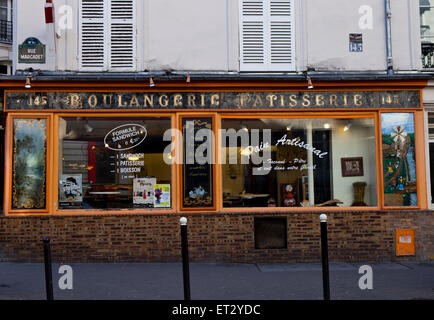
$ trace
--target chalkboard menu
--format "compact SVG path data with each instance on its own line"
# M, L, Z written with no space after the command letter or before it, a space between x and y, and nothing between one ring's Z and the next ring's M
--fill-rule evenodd
M214 194L213 188L212 139L212 117L202 117L198 118L182 118L183 140L183 207L188 208L202 207L211 209L214 205L213 193Z

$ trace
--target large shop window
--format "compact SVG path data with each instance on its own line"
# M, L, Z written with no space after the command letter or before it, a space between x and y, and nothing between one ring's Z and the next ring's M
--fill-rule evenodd
M342 118L300 119L292 118L236 119L222 119L222 171L223 207L296 207L331 206L377 206L377 170L375 132L374 118Z
M60 209L116 209L139 208L172 208L170 153L165 154L166 146L171 142L163 140L165 131L171 128L171 119L167 117L132 117L126 118L67 117L59 119L59 153L60 157L59 166L58 200Z

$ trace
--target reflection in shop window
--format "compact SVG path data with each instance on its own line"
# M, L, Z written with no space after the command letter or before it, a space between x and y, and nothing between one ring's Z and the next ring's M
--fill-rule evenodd
M325 206L377 206L375 135L374 118L344 119L271 119L223 119L222 153L223 207L302 207Z
M164 161L164 150L168 143L163 141L164 132L172 126L169 117L101 118L83 118L69 117L60 119L59 128L59 152L60 156L59 169L59 209L116 209L139 208L168 208L172 207L171 184L171 166Z

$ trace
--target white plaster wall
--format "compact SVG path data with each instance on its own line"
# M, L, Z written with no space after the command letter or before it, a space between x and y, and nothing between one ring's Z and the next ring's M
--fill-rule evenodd
M365 203L372 206L377 204L377 193L376 186L377 182L376 171L375 140L373 127L365 127L353 125L348 131L344 132L342 127L334 128L332 134L332 155L333 177L333 195L334 199L338 199L345 202L339 206L351 206L354 200L353 182L363 181L367 183L367 187L365 191ZM363 162L364 176L348 177L342 177L341 162L341 158L347 157L363 157Z
M306 5L307 16L306 21L307 52L306 65L318 71L331 71L336 70L353 71L381 71L386 70L385 2L385 0L330 0L326 1L320 0L307 0ZM410 0L391 0L392 22L392 49L394 69L399 70L412 70L421 68L420 57L420 34L418 1ZM362 16L359 12L359 8L364 5L372 7L373 17L372 29L360 29L359 21ZM349 52L349 33L361 33L363 38L363 52Z
M238 0L137 0L137 71L214 71L218 72L239 71L239 45ZM386 71L386 53L384 0L295 0L296 67L298 72L310 67L318 71ZM45 24L44 11L45 0L16 0L17 20L17 44L22 43L27 37L34 36L41 40L47 47L47 63L43 65L17 64L17 70L31 68L55 71L57 62L57 71L78 71L78 32L79 0L54 0L57 23L62 19L61 7L67 4L72 10L72 29L60 29L57 25L56 54L54 50L54 33L51 25ZM410 0L392 0L392 51L395 70L417 70L421 68L419 12L418 1ZM373 8L373 28L361 30L359 26L359 7L367 4ZM349 33L363 33L363 53L349 52Z
M399 70L418 70L422 69L421 54L420 20L419 5L419 1L409 0L391 0L392 22L391 21L392 47L392 52L394 69Z
M57 70L62 71L78 71L78 33L79 27L78 23L79 13L79 0L54 0L56 27L56 32ZM70 10L72 14L71 16L68 15L66 10ZM68 28L68 23L71 23L71 28ZM66 19L71 19L71 21L64 20Z
M238 70L238 1L230 0L182 0L148 0L145 21L146 38L145 53L145 63L149 70L182 70L221 71Z
M429 80L427 85L423 90L423 101L424 105L427 104L434 104L434 81L431 80L430 82Z
M4 44L0 44L0 61L11 61L12 57L11 49L11 45Z
M316 71L333 70L357 70L361 71L374 70L386 70L386 52L384 11L383 0L331 0L327 1L315 0L311 0L307 2L307 44L308 48L307 67L315 68ZM373 9L373 30L368 29L362 30L359 27L359 20L361 16L358 9L363 5L370 5ZM363 52L349 52L349 33L361 33L363 38Z
M54 33L52 24L46 24L45 21L44 0L16 0L17 6L13 9L17 11L16 31L17 29L16 40L17 46L23 43L28 37L37 37L42 43L46 45L46 64L19 64L16 58L17 65L16 66L18 70L24 70L32 67L35 70L55 70L56 63L56 59L54 45ZM18 47L17 47L16 53L18 56Z

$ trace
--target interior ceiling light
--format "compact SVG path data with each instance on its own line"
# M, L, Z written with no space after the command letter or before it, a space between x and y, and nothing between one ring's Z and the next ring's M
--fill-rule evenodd
M64 137L64 138L71 139L77 139L79 135L78 134L73 128L72 130L67 133Z
M244 156L249 156L251 155L253 151L253 147L251 146L249 146L245 148L240 150L240 154Z
M85 129L87 133L91 133L94 129L94 128L90 126L88 120L86 120L86 122L84 126Z
M87 133L91 133L94 129L88 124L84 124L86 125L84 126Z

